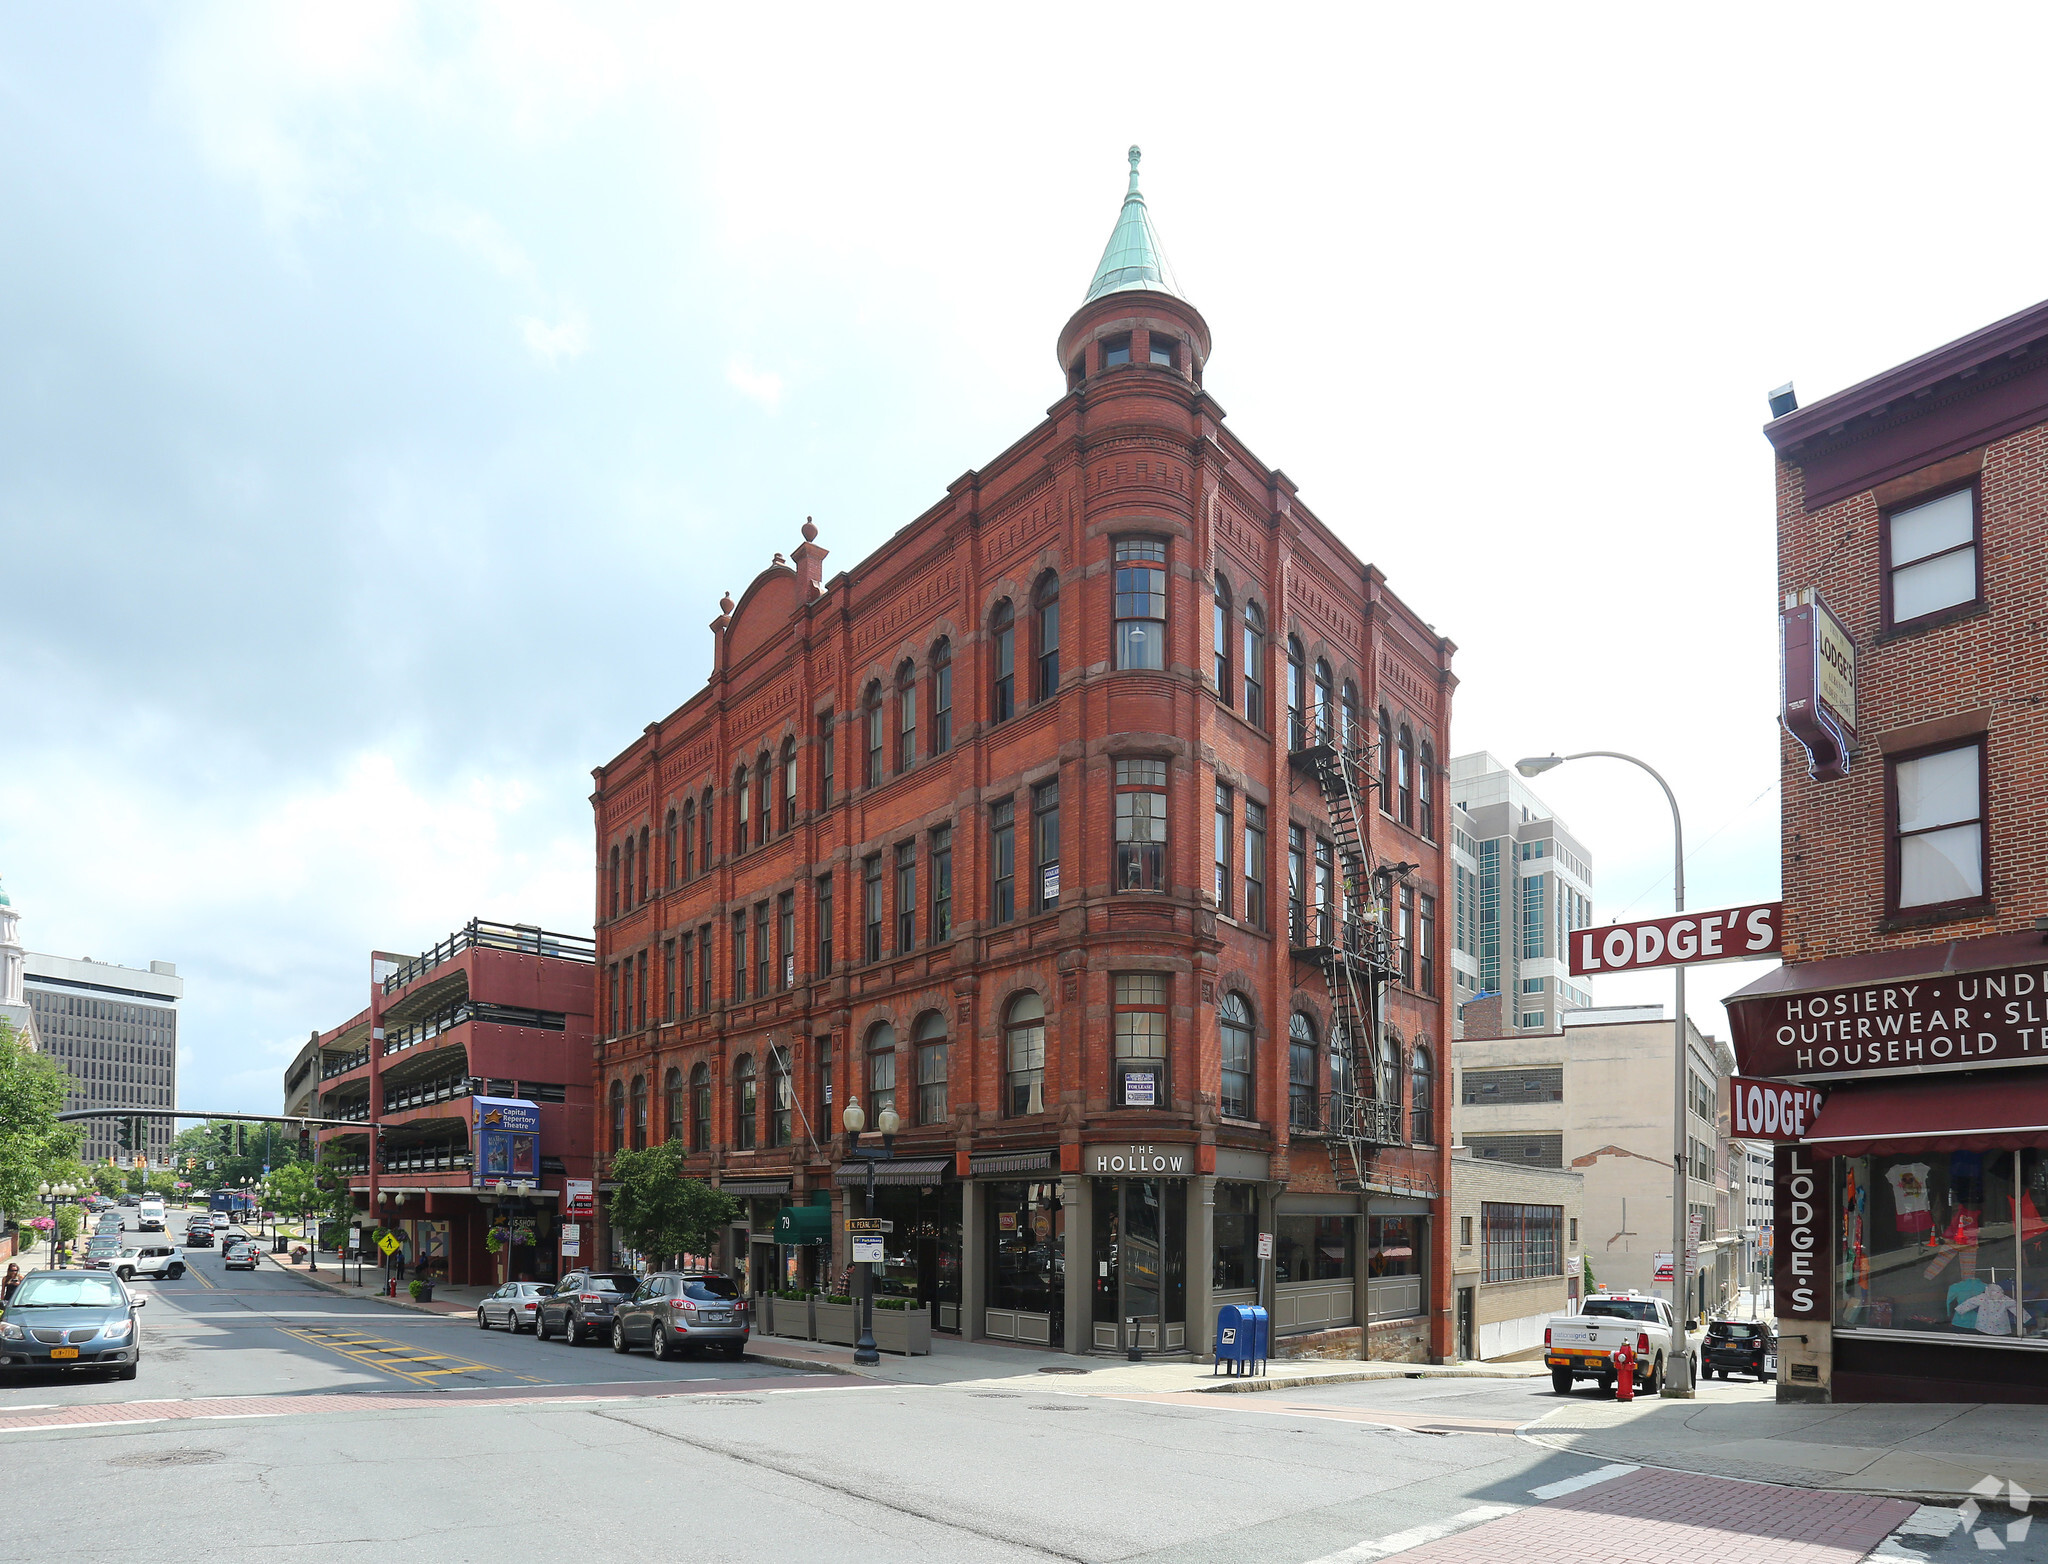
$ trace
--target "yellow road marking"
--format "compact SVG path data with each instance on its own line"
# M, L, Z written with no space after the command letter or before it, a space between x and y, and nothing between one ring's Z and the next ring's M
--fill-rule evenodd
M415 1349L387 1339L352 1335L339 1336L316 1329L279 1327L283 1333L330 1350L355 1362L424 1386L433 1377L474 1373L504 1372L487 1365L442 1354L417 1354ZM437 1362L454 1365L442 1368L405 1368L401 1364L417 1365Z
M186 1268L185 1274L196 1280L203 1286L211 1290L218 1290L217 1285L212 1282L195 1266L188 1264Z

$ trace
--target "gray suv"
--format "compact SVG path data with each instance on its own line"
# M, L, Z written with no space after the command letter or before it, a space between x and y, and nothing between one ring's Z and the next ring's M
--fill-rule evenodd
M663 1360L709 1346L720 1346L734 1359L743 1356L750 1329L748 1307L730 1277L709 1271L657 1272L644 1279L631 1297L615 1311L610 1337L614 1352L625 1353L642 1346L650 1346L655 1357Z
M565 1276L549 1295L543 1298L536 1313L535 1329L539 1339L548 1340L559 1334L572 1345L594 1338L603 1339L612 1324L615 1309L638 1290L639 1278L631 1272L574 1271Z

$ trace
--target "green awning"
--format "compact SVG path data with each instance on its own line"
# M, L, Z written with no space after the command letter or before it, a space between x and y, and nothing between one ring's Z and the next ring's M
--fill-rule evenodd
M774 1230L774 1241L779 1244L790 1245L828 1242L830 1237L831 1213L829 1206L789 1206L778 1212Z

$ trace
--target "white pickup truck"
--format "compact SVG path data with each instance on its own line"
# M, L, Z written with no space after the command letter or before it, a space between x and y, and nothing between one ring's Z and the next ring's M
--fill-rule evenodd
M1545 1329L1545 1361L1551 1372L1553 1388L1558 1394L1569 1394L1577 1380L1592 1379L1602 1391L1611 1389L1617 1376L1612 1356L1625 1342L1636 1352L1636 1385L1641 1394L1654 1395L1662 1383L1665 1361L1673 1340L1675 1320L1668 1301L1652 1294L1596 1294L1584 1299L1577 1313L1552 1316Z

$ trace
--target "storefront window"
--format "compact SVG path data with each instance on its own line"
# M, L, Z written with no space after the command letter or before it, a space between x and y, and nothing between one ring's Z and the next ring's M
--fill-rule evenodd
M1215 1291L1256 1289L1259 1284L1259 1263L1257 1255L1257 1189L1253 1184L1218 1182L1214 1190L1212 1287Z
M2048 1176L2039 1151L1904 1152L1837 1159L1836 1326L1840 1330L1877 1329L1965 1336L2048 1336Z
M1282 1215L1275 1220L1275 1278L1278 1283L1324 1281L1349 1278L1355 1275L1355 1217L1341 1214L1325 1215Z
M1060 1187L1057 1182L1003 1182L988 1184L989 1240L988 1309L1021 1311L1050 1317L1050 1346L1064 1347L1065 1236Z

